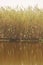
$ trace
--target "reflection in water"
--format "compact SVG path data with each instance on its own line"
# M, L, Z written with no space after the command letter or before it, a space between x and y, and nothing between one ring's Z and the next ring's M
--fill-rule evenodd
M43 65L43 44L39 43L20 43L22 42L16 43L18 42L14 43L16 42L11 43L7 42L4 43L0 42L0 65Z

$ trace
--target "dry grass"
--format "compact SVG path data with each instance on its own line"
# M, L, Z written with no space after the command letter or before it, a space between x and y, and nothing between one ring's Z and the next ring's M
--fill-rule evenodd
M0 29L1 37L3 37L7 38L5 37L9 38L13 38L17 40L18 39L26 39L24 40L33 39L43 39L43 9L35 8L33 10L30 8L26 10L23 11L22 9L19 11L14 10L9 8L8 9L0 8Z

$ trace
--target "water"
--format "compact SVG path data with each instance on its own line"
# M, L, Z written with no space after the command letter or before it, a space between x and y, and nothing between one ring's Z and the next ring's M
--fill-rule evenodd
M0 42L0 65L43 65L43 44L41 43L26 43L22 42L24 43L18 42L12 42L14 43L10 42Z

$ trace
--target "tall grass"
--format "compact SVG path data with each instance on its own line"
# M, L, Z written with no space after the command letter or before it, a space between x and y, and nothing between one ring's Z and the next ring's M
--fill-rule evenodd
M25 40L32 39L39 39L43 38L43 9L36 8L32 9L33 8L29 8L26 10L22 10L22 8L19 12L19 10L17 11L14 9L9 8L5 9L3 7L1 8L0 9L0 32L1 36L0 37L4 38L2 37L7 38L20 39L27 39Z

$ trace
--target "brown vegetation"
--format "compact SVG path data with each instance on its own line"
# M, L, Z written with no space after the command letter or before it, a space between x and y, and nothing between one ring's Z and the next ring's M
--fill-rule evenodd
M19 39L19 40L22 39L20 40L25 39L25 40L32 39L39 39L43 38L43 9L35 8L34 9L28 8L28 9L23 11L22 9L19 11L14 10L10 8L4 9L3 7L1 8L0 9L0 38L11 38L16 40Z

